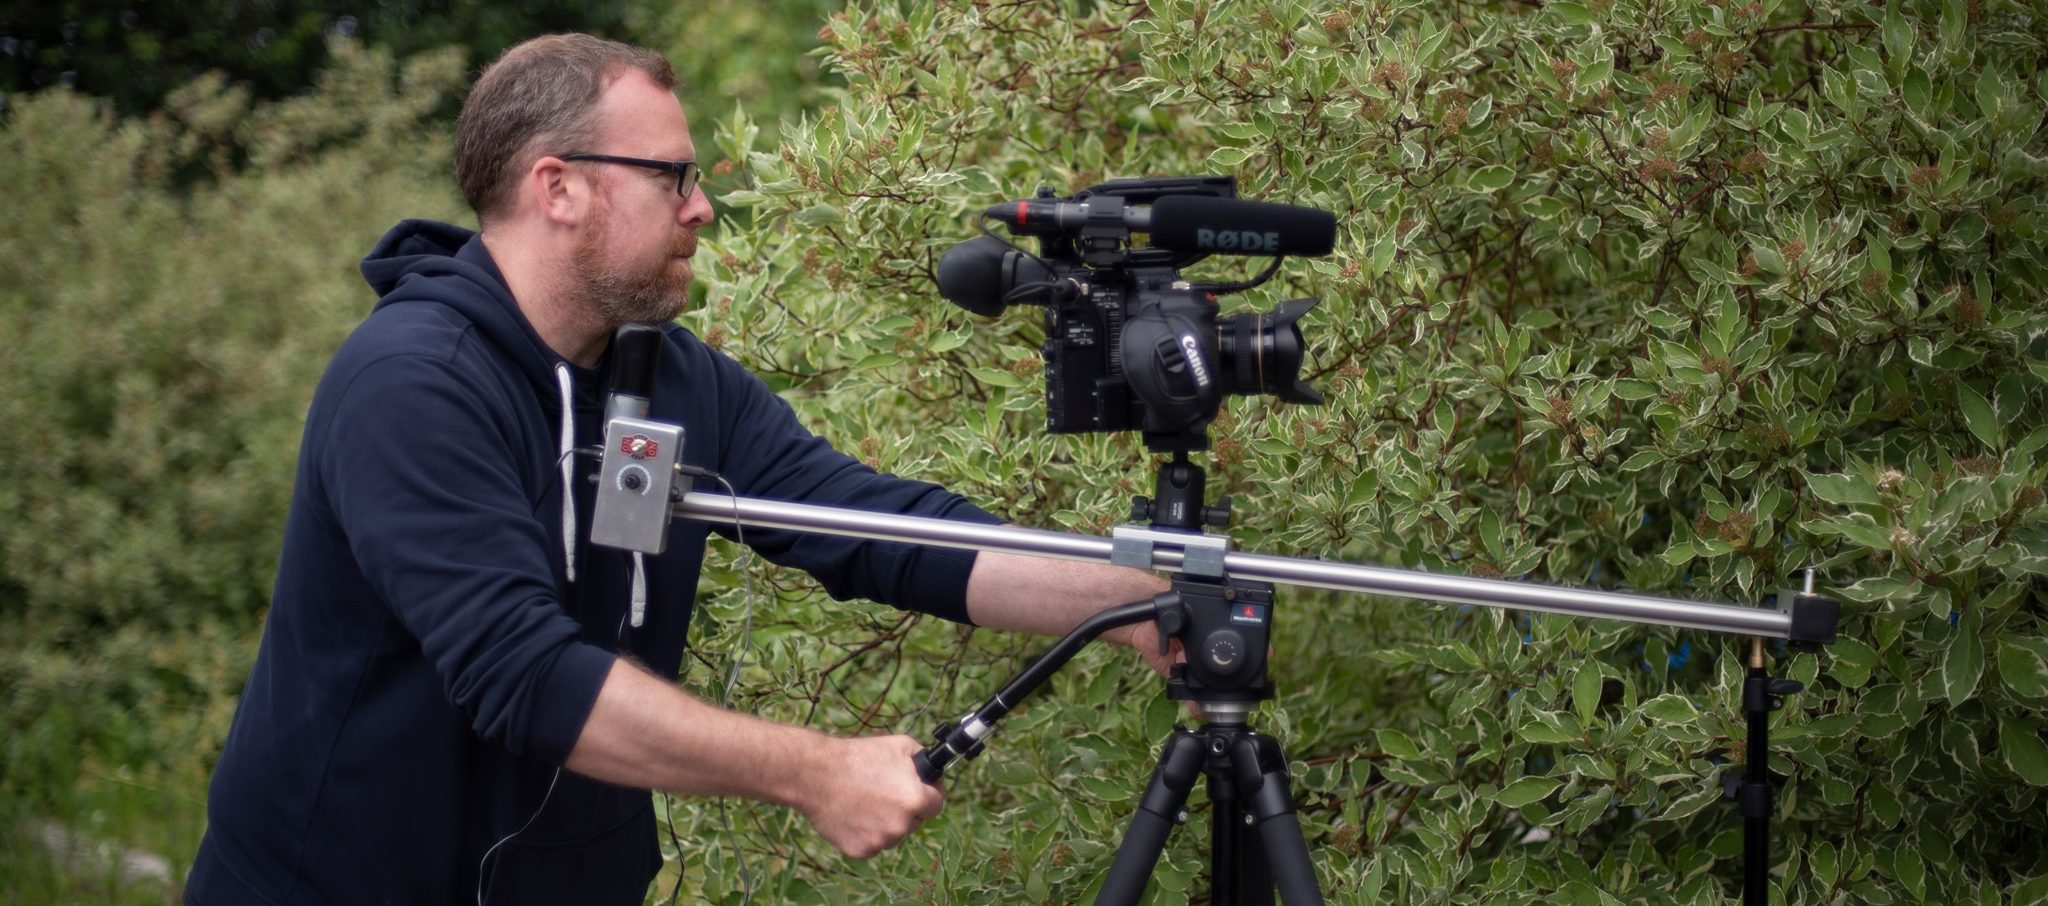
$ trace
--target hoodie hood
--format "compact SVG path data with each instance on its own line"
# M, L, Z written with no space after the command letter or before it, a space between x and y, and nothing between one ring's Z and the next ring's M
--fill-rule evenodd
M360 264L364 278L380 296L376 308L428 301L452 308L474 325L483 338L511 358L544 401L553 401L557 432L563 550L566 578L573 583L577 576L576 464L572 455L577 437L578 383L587 395L594 387L593 374L560 356L540 338L520 309L479 233L433 220L403 220L384 235ZM635 627L639 626L644 586L636 552L633 590ZM595 411L594 396L587 406Z
M453 308L475 325L485 340L509 353L534 385L553 397L558 386L557 369L565 364L580 378L589 373L557 354L539 337L516 303L500 270L477 232L431 220L407 219L390 228L360 263L361 274L379 297L376 308L416 301L430 301Z

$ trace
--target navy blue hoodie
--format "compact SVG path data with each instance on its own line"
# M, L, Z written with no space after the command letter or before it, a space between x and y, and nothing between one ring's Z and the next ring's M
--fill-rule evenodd
M600 443L601 371L578 368L550 350L523 317L480 238L461 227L407 220L388 233L361 265L381 301L330 362L309 410L273 600L256 662L211 784L208 829L187 884L187 903L474 903L481 881L487 903L638 903L660 864L650 795L561 771L615 657L628 654L661 675L676 675L682 657L708 525L675 520L665 555L644 558L645 623L636 629L626 619L636 580L632 554L588 545L591 504L586 456L563 456L565 428L579 448ZM936 486L877 474L804 429L786 404L742 367L671 324L649 417L686 426L684 461L722 474L744 495L988 522L995 518ZM809 570L835 598L870 598L965 622L964 594L974 553L750 529L744 539L772 562Z

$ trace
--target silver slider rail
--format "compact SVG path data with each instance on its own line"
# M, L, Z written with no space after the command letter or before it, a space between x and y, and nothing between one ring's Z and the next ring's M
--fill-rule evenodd
M1234 577L1275 583L1404 598L1468 604L1681 627L1759 637L1792 638L1792 615L1784 610L1689 601L1635 594L1571 588L1526 582L1447 575L1330 561L1235 552L1224 553L1224 570ZM674 515L705 522L736 523L749 528L777 529L1088 562L1111 563L1115 544L1110 538L1029 528L990 525L689 491L671 508ZM1154 569L1181 570L1184 552L1169 543L1159 543L1153 551Z

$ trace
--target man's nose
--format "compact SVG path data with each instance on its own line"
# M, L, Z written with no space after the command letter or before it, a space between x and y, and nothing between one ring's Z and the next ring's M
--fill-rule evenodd
M705 188L701 184L693 188L692 193L678 213L679 222L685 226L698 227L710 223L714 218L714 211Z

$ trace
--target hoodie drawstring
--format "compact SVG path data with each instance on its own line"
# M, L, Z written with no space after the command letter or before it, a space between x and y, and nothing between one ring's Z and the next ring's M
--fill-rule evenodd
M559 452L563 495L562 520L566 577L571 584L576 581L575 551L577 538L577 527L573 489L575 466L573 453L575 432L572 375L567 365L558 363L555 368L562 406ZM637 551L632 554L633 567L630 606L630 624L637 629L644 624L647 596L644 555Z
M575 429L571 372L566 364L556 363L555 370L561 397L561 425L559 445L559 458L562 486L562 522L565 562L567 580L573 584L576 580L575 548L576 544L576 519L573 486L575 467L573 452Z
M643 553L636 551L632 553L633 571L631 594L630 623L635 629L641 627L644 621L647 599Z

